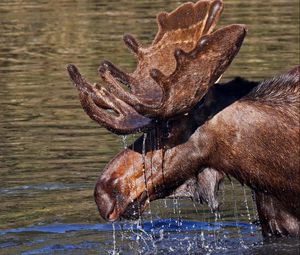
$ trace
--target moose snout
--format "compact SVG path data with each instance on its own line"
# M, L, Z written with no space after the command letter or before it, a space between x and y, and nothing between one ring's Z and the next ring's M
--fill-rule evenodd
M94 198L98 208L100 215L104 220L109 221L114 221L118 219L118 216L116 206L116 198L112 197L112 194L110 194L97 183L94 190Z
M127 213L127 209L132 207L133 201L137 199L145 189L142 168L142 158L140 154L130 149L126 149L120 153L108 163L101 173L96 184L94 191L94 198L101 216L104 220L113 221L126 217Z

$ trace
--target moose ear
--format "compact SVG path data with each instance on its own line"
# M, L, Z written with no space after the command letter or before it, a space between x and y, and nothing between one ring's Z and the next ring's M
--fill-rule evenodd
M203 67L198 69L202 76L207 76L208 79L206 81L210 85L216 82L219 78L225 71L232 61L238 52L242 44L247 32L246 25L235 24L234 25L230 25L220 29L209 35L202 37L197 46L191 54L191 58L193 56L198 59L198 63Z

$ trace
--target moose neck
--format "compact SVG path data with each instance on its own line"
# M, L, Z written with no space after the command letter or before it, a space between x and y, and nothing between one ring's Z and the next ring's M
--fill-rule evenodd
M253 88L259 84L258 82L251 82L239 77L233 80L226 83L216 84L210 88L206 95L188 114L177 116L166 121L158 120L156 128L151 130L142 137L136 140L129 148L141 155L144 154L145 169L152 168L162 168L162 172L166 171L163 178L159 175L153 174L154 182L167 182L169 177L171 181L167 185L161 184L162 189L168 188L161 193L163 195L170 193L179 185L183 183L192 175L196 176L199 171L208 164L207 159L207 155L212 147L213 143L210 139L211 135L204 129L213 117L235 103L250 92ZM172 173L175 168L182 169L180 176ZM157 184L152 188L159 189L160 185ZM220 167L215 169L223 170Z
M255 82L246 80L240 77L236 77L235 79L226 83L216 84L211 87L203 99L196 106L193 110L193 116L198 126L200 126L210 119L219 112L232 104L248 94L251 90L259 84L259 82Z
M299 176L299 158L299 132L296 128L299 120L298 112L293 112L295 102L289 102L285 105L276 106L277 102L261 103L265 99L260 100L259 91L268 86L272 87L272 80L259 85L255 82L249 82L239 77L226 84L217 84L212 87L201 102L186 117L182 116L176 120L174 126L181 129L180 136L165 140L161 139L158 148L153 148L153 141L147 141L146 158L156 154L157 149L165 151L155 158L161 159L164 177L154 175L151 181L163 189L166 185L170 192L191 176L195 175L205 167L211 167L233 176L242 183L247 185L256 191L274 195L278 200L283 201L292 212L300 216L299 203L295 199L300 192L300 186L294 180L294 175ZM281 90L281 100L286 101L290 96ZM137 151L141 150L141 140L135 144ZM285 83L293 82L287 78L287 81L279 80L279 82ZM282 111L288 113L283 116ZM167 185L161 183L167 181ZM152 137L156 136L152 133Z
M115 220L120 217L129 218L138 215L137 211L142 211L150 201L168 196L178 187L189 179L197 176L206 166L233 176L242 183L246 184L256 193L260 219L262 223L264 235L274 234L274 223L279 234L296 236L300 234L299 175L299 78L298 74L291 75L287 74L260 84L248 82L241 79L236 79L226 84L217 84L211 88L203 100L191 111L187 114L175 117L166 122L158 121L155 129L151 129L146 135L139 138L130 146L121 152L108 163L98 180L95 189L95 198L99 211L103 218L110 220Z

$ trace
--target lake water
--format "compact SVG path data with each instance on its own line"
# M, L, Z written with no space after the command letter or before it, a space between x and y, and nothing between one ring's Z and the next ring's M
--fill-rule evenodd
M106 58L126 70L132 70L136 63L121 41L123 33L135 34L144 44L150 43L156 32L155 15L161 10L171 11L184 1L171 0L141 1L87 1L1 0L0 5L0 234L0 254L188 254L288 254L299 254L299 241L295 239L279 239L267 243L263 242L257 222L256 210L251 198L251 191L235 182L232 186L228 180L220 194L221 208L221 218L217 220L207 207L184 200L168 200L156 201L151 205L152 213L146 212L141 222L106 223L100 219L93 198L93 189L97 177L109 159L122 148L122 139L110 133L90 120L82 110L75 90L66 74L66 64L75 63L90 81L96 81L98 64ZM225 1L225 9L219 25L238 23L247 24L249 31L241 51L223 77L226 81L238 75L248 79L259 80L270 77L299 64L299 0L253 1Z

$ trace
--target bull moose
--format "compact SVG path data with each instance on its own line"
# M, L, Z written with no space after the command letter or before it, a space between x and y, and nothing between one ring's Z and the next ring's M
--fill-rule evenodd
M223 2L219 0L205 0L194 3L185 3L170 13L161 13L157 16L158 30L151 46L146 48L130 35L124 35L124 42L138 59L137 66L133 73L128 74L120 70L107 60L100 65L99 73L104 83L92 85L85 80L74 65L68 65L68 72L78 91L82 107L91 118L116 134L128 134L138 132L145 132L133 144L116 155L107 165L101 174L95 187L94 196L101 216L106 220L114 221L120 218L136 218L151 201L168 196L189 179L198 176L204 169L211 168L235 178L240 182L250 187L255 195L263 236L300 236L300 222L299 109L300 103L299 66L283 74L262 82L251 82L241 78L236 78L226 83L218 83L219 78L230 64L241 46L246 33L246 26L237 24L230 25L212 32L223 10Z

